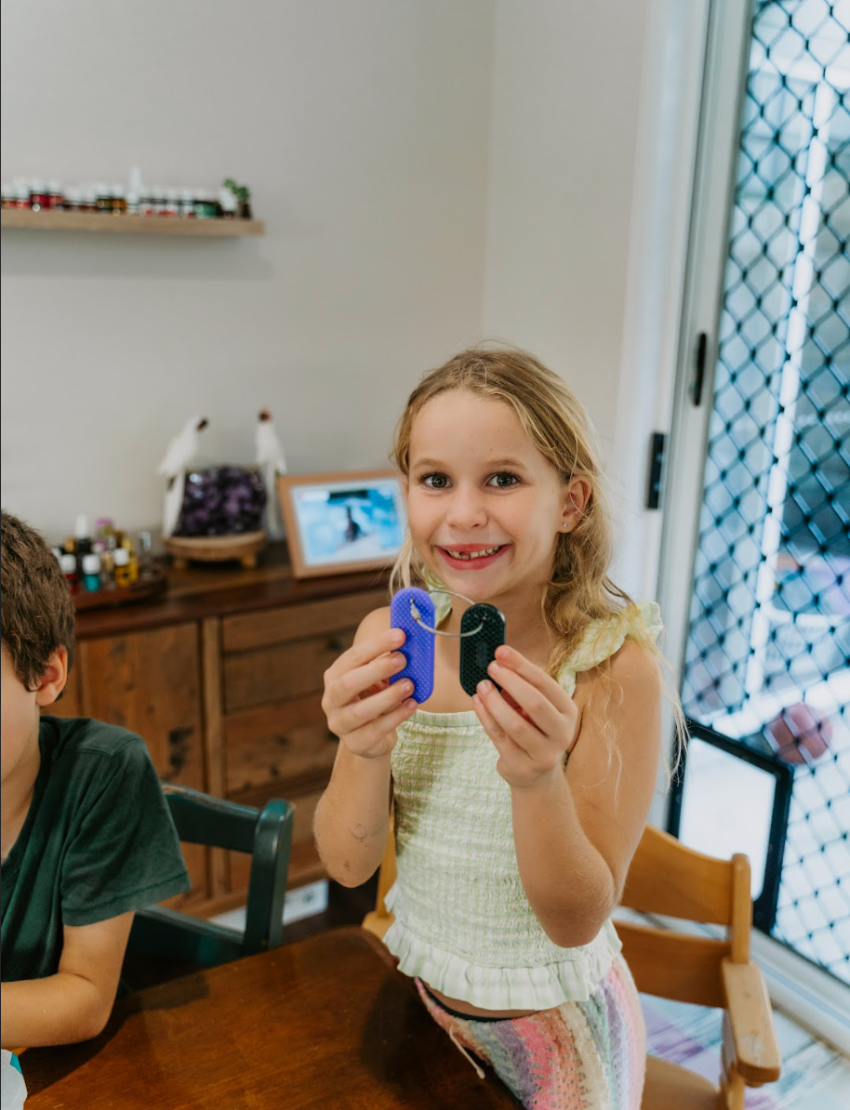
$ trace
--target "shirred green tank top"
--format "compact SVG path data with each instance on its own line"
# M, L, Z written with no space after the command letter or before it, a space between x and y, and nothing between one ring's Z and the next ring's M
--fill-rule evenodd
M388 948L400 959L400 971L420 978L442 993L485 1009L548 1009L569 1001L585 1001L608 972L621 946L610 919L591 943L577 948L560 948L549 939L530 907L522 886L513 841L510 788L495 769L499 754L473 712L437 714L419 710L398 729L398 742L392 754L398 879L385 899L396 918L384 938ZM558 675L562 686L572 696L578 672L592 669L619 650L628 635L658 636L662 627L657 604L646 601L604 621L593 621Z

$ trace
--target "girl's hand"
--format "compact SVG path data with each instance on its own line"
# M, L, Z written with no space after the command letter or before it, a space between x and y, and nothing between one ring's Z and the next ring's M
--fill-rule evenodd
M473 703L478 718L499 752L497 770L511 787L524 788L539 785L563 773L565 758L575 742L579 723L579 711L575 703L555 680L512 648L501 646L496 650L496 661L490 664L488 672L501 688L501 692L487 680L479 684Z
M353 754L369 758L385 756L391 752L397 740L395 729L417 709L417 702L410 697L414 684L406 679L391 685L388 678L404 669L406 657L397 651L405 641L405 633L399 629L389 629L379 635L356 644L341 655L325 673L322 706L330 729Z

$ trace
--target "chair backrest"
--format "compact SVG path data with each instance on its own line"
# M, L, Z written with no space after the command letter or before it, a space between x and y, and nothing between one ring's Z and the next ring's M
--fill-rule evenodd
M681 1001L716 1007L724 1007L721 962L724 958L738 965L749 962L752 913L749 860L741 853L723 861L688 848L671 835L647 825L629 870L620 905L642 913L725 927L725 939L677 932L617 918L615 927L623 943L624 955L640 991Z
M211 966L280 945L283 938L283 910L292 840L293 805L286 801L272 800L261 810L213 797L187 787L164 783L163 790L181 841L252 854L244 933L160 906L136 912L127 951L135 954Z

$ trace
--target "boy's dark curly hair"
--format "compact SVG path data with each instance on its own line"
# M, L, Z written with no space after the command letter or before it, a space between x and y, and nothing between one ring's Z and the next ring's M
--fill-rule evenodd
M69 670L73 660L75 643L74 628L74 608L69 589L58 562L40 534L12 515L2 510L0 514L1 551L0 556L0 599L2 611L2 642L9 653L17 676L28 690L36 689L45 673L50 655L63 645L67 649Z

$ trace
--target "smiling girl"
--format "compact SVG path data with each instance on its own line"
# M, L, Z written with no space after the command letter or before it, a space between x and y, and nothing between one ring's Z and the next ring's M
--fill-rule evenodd
M529 354L512 349L476 347L427 375L413 392L396 431L395 458L406 487L409 528L393 581L433 589L440 631L457 634L467 601L495 604L506 617L507 641L472 699L460 687L458 636L436 637L434 694L418 706L409 681L388 682L405 665L403 632L390 627L389 608L375 611L363 620L354 643L326 673L324 706L330 729L341 738L333 775L316 813L316 838L330 877L350 887L366 881L381 863L393 808L399 878L386 899L396 918L384 941L416 984L426 1008L458 1045L491 1066L527 1108L639 1110L646 1040L637 995L611 919L649 812L661 753L659 617L655 603L635 604L608 579L611 530L589 418L564 381Z

